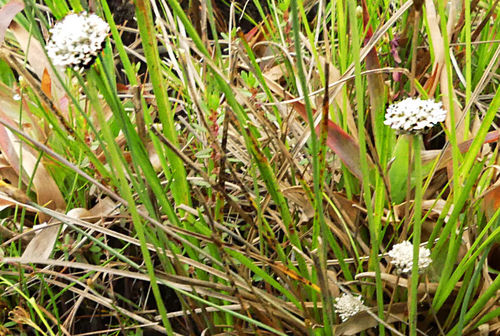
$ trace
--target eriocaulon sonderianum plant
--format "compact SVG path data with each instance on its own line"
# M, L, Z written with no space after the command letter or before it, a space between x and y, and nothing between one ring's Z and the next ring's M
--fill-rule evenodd
M409 315L410 335L416 335L417 325L417 292L419 276L419 271L430 264L429 252L425 250L420 250L421 231L422 179L422 168L420 150L421 134L426 132L439 123L444 121L447 113L443 108L441 103L437 103L431 99L424 100L419 98L407 98L397 103L390 105L386 111L384 124L391 127L399 134L407 134L410 138L411 147L414 154L414 169L415 189L413 207L413 220L407 219L405 230L413 223L413 244L412 248L413 252L409 253L410 247L407 242L395 246L396 250L391 254L395 257L402 257L393 259L397 268L400 273L411 271L409 291ZM408 260L412 259L411 266ZM411 155L410 153L409 158L411 164ZM398 253L405 253L399 256Z

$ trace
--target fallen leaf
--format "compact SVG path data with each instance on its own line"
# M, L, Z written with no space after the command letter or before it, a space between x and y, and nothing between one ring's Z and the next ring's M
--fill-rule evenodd
M34 257L44 259L48 259L52 252L55 243L59 234L61 224L48 226L47 222L32 227L37 230L35 235L28 244L23 252L22 257L25 258L30 258Z
M0 148L6 160L22 180L25 185L28 185L30 178L37 195L37 200L38 204L54 209L64 209L66 206L64 199L57 185L44 166L43 162L39 162L37 153L29 147L24 144L10 131L2 125L0 128ZM14 123L3 113L3 109L0 108L0 118L9 124L15 127ZM47 221L49 218L45 214L40 214L41 221Z
M146 146L146 151L147 149L149 159L152 165L154 170L157 172L161 171L162 169L161 161L155 148L153 143L149 142Z
M22 255L23 258L37 258L48 259L52 252L56 241L60 233L65 231L66 225L62 224L56 225L49 225L46 223L34 226L34 229L39 229L28 244ZM67 216L77 219L84 219L94 223L104 216L109 216L113 214L117 214L116 203L108 197L105 197L98 202L94 207L89 210L82 208L75 208L68 211Z
M11 198L19 202L27 204L31 202L30 198L21 190L7 183L2 180L0 180L0 192L4 193Z
M88 216L93 217L98 217L96 218L111 216L119 214L119 210L117 207L117 203L110 198L111 197L106 196L105 198L99 200L97 204L88 211ZM84 217L80 217L78 218L82 218Z
M350 318L345 322L337 326L334 331L334 335L354 335L371 328L378 326L379 322L373 318L374 317L365 311L362 311ZM391 311L385 313L386 317L385 322L388 323L405 320L407 316L408 311L407 310L408 305L404 302L400 303L396 303L391 306ZM377 309L373 309L372 312L377 316ZM387 305L384 307L388 307Z

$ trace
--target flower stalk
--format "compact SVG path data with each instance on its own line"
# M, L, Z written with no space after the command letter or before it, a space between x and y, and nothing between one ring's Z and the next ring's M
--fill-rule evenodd
M415 188L413 232L413 261L409 295L409 308L410 335L415 336L417 333L417 292L419 276L419 261L420 253L421 231L422 222L421 224L422 194L422 187L421 183L422 177L422 170L420 140L420 135L414 135L415 138L413 142L415 159L414 162ZM429 256L431 251L425 249Z

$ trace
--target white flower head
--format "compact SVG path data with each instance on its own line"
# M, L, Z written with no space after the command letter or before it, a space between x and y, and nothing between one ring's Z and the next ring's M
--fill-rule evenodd
M394 129L399 133L414 133L412 134L424 133L438 123L443 122L446 117L446 112L443 108L441 103L435 103L432 99L424 100L417 98L407 98L397 103L390 105L386 111L384 124Z
M366 308L363 304L362 297L361 295L356 296L350 295L344 292L341 296L336 298L334 306L335 308L335 313L339 315L343 323L351 317L355 315Z
M61 21L55 24L50 31L51 37L46 46L47 54L55 65L66 66L72 66L77 72L89 66L98 54L102 47L109 30L109 25L97 15L83 12L78 14L69 14Z
M399 274L404 273L411 273L413 265L413 244L408 241L404 241L404 242L394 245L392 249L387 254L392 258L391 262L395 265L396 269ZM432 260L430 257L430 250L424 247L420 247L419 252L418 265L419 273L422 273L431 264Z

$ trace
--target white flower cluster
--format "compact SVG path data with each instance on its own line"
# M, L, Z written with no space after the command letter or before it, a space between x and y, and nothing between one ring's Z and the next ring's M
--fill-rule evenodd
M365 309L365 307L363 304L362 297L361 295L357 296L358 297L344 293L341 296L336 298L334 306L335 308L335 313L339 315L343 323L351 317L355 315L359 312Z
M412 269L413 265L413 244L408 241L404 241L404 242L394 245L391 251L388 252L388 255L392 258L391 262L395 265L396 269L399 274L404 273L410 273ZM430 250L424 247L419 247L419 254L418 263L419 273L423 272L427 267L431 264L432 260L430 257Z
M435 103L432 99L424 100L417 98L407 98L397 103L390 105L386 111L384 124L394 129L399 133L412 133L414 134L423 133L427 131L436 124L445 120L446 116L446 112L443 108L441 103Z
M47 54L55 65L66 66L70 66L79 71L90 65L102 48L105 39L109 31L109 25L97 15L84 12L77 14L69 14L61 21L55 24L50 31L51 37L46 46Z

